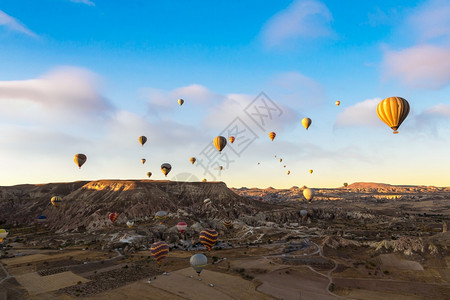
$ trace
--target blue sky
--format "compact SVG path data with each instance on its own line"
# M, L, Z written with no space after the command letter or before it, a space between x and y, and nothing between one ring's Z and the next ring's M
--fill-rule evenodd
M112 178L144 178L147 171L152 171L154 179L164 179L159 167L161 163L170 162L173 168L169 177L192 172L198 179L223 180L230 186L286 187L297 186L340 186L343 182L372 181L396 184L419 184L447 186L450 175L449 141L450 109L450 2L441 0L423 1L307 1L240 1L222 2L190 1L132 1L126 5L121 1L56 0L28 1L17 0L0 2L0 135L1 185ZM242 118L258 137L240 156L226 148L224 152L234 160L220 173L212 167L210 174L205 174L200 167L189 163L190 156L201 157L201 151L237 117ZM400 96L409 100L412 110L397 136L377 118L375 109L378 102L389 96ZM243 111L260 92L265 92L283 112L259 128ZM73 154L82 152L89 158L80 171L72 161ZM307 132L300 124L302 117L310 117L314 122ZM145 134L150 140L143 148L139 146L136 138ZM272 143L266 135L272 130L278 134ZM274 155L284 158L287 167L275 160ZM186 100L181 108L176 102L179 97ZM142 156L149 161L140 166ZM338 108L333 104L336 100L342 101Z

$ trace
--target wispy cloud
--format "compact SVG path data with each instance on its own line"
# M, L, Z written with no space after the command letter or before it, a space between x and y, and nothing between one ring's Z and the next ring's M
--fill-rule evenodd
M380 98L374 98L372 99L368 99L364 101L356 103L355 105L345 108L343 112L338 115L335 123L335 127L365 126L377 126L382 124L378 117L376 113L376 108L378 104L381 100Z
M417 44L398 50L389 49L385 51L383 62L383 76L387 79L396 79L406 86L412 88L439 89L444 87L450 84L450 1L434 0L426 3L416 8L406 21L402 32L409 32L413 37Z
M72 2L76 3L80 3L85 4L91 6L95 6L95 3L93 1L87 0L69 0Z
M5 26L10 29L16 31L20 32L33 37L34 37L38 36L33 32L23 25L17 20L11 16L0 10L0 26Z
M139 92L141 97L148 100L148 102L151 107L151 109L155 111L160 110L172 110L178 107L177 100L181 98L191 103L197 104L204 103L210 101L215 101L222 96L217 95L212 92L207 88L201 85L197 84L192 84L187 86L176 88L169 91L150 87L146 88L142 88Z
M102 96L99 90L99 79L97 75L85 69L73 67L59 67L44 75L38 78L34 79L14 81L0 81L0 102L3 108L0 114L5 114L5 118L11 119L28 120L33 120L46 122L47 118L66 121L77 119L81 116L86 117L90 115L100 115L111 110L112 106L104 96Z
M271 18L264 26L261 33L263 43L269 48L283 45L286 42L290 42L302 38L313 38L324 37L332 35L332 31L330 27L330 23L332 20L332 15L326 6L321 2L314 0L296 0L284 10L281 11Z

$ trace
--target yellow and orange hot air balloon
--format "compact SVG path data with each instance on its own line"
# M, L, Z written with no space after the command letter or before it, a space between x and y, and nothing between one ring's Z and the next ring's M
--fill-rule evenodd
M141 161L142 164L145 164L146 160L145 158L142 158Z
M191 164L194 164L196 162L196 158L195 157L191 157L190 160Z
M303 126L304 126L307 131L310 126L312 122L313 121L309 118L303 118L301 122Z
M340 105L340 101L335 101L336 106L339 106Z
M235 137L234 136L230 136L229 139L230 143L233 144L235 140Z
M274 132L270 132L268 135L271 140L273 141L276 136L276 133Z
M312 174L313 172L312 168L311 170L310 168L309 173Z
M77 165L80 169L81 167L87 160L87 159L86 155L80 153L73 156L75 157L73 158L76 165Z
M213 143L214 145L219 151L220 152L224 149L227 143L227 141L225 137L221 136L218 136L214 138Z
M177 101L180 107L181 106L184 104L184 100L182 99L178 99L178 101Z
M377 114L380 119L386 124L393 129L393 133L396 134L399 132L397 130L408 115L410 110L410 106L407 100L403 98L399 97L390 97L383 100L378 104L377 109Z

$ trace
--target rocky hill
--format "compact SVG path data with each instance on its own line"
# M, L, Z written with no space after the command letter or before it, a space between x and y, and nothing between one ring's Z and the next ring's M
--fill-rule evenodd
M249 199L243 198L233 192L222 182L184 182L137 180L100 180L90 182L52 183L41 185L19 185L7 187L0 187L0 224L13 225L36 223L36 216L45 215L48 219L47 226L52 229L56 229L64 231L102 228L111 224L107 217L110 212L117 212L119 216L116 224L123 224L129 219L148 221L153 220L154 214L158 211L163 210L169 213L176 213L180 210L194 219L206 216L213 218L234 218L240 215L250 215L255 214L263 208L264 204ZM63 197L63 204L59 207L53 207L50 202L51 197L56 195ZM202 201L209 197L213 202L209 207L205 207Z

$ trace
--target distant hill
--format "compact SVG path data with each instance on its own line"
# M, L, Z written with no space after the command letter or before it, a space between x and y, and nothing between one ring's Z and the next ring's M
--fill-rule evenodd
M48 219L47 226L54 229L63 231L81 229L94 229L111 226L108 216L109 212L116 212L120 214L116 223L123 224L129 219L134 219L152 221L156 212L162 210L175 214L180 208L194 219L206 215L202 200L209 198L213 201L208 212L209 216L221 218L227 217L234 218L242 214L247 214L251 215L258 212L265 204L241 197L232 191L222 182L188 182L141 180L99 180L89 182L57 183L52 183L41 185L19 185L7 187L0 187L0 224L13 225L34 223L38 215L46 215ZM57 195L63 198L62 207L53 207L50 201L51 197Z

